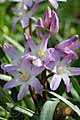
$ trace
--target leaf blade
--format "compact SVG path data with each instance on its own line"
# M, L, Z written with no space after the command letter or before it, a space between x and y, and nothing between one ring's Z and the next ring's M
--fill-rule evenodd
M33 111L28 109L29 108L24 108L20 106L17 106L11 103L6 103L9 108L14 108L15 110L25 114L31 117L33 116L34 112Z
M40 119L41 120L52 120L53 118L54 112L56 107L59 102L59 100L55 100L57 101L47 101L44 105L41 112Z
M55 96L66 104L70 107L80 116L80 109L76 106L78 105L74 105L69 101L63 97L54 92L47 91L52 95Z
M9 81L12 80L12 77L8 75L2 74L0 74L0 79L5 81Z

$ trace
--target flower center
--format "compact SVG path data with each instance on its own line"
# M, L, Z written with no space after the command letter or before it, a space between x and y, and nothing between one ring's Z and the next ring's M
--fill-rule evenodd
M24 73L20 76L21 80L25 81L29 79L27 78L30 77L26 74Z
M59 66L57 70L58 70L58 73L63 73L65 69L64 66Z
M44 56L44 51L42 50L38 50L37 53L38 56L40 57Z

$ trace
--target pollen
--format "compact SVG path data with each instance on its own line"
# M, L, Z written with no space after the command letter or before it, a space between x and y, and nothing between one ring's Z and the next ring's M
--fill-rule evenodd
M22 78L20 79L24 81L28 80L28 75L24 73L23 73L20 78Z
M44 51L42 50L38 50L37 53L37 55L41 57L44 56Z
M58 73L63 73L64 71L64 66L59 66L58 69Z

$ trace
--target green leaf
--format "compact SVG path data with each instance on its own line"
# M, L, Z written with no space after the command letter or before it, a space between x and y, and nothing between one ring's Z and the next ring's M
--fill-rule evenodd
M80 116L80 109L76 106L78 105L74 105L69 101L63 97L54 92L47 91L52 95L55 96L66 104L70 107Z
M40 119L41 120L53 120L53 117L55 110L56 107L59 102L59 100L55 100L57 101L47 101L44 105L41 112Z
M9 81L12 80L12 77L4 74L0 74L0 79L5 81Z
M80 100L80 97L77 91L72 87L71 92L72 96L78 100Z
M1 97L0 102L0 106L1 106L6 109L7 109L7 107L6 103L8 102L12 102L13 104L13 102L10 96L7 92L8 91L3 90L0 86L0 99Z
M6 40L12 44L19 50L21 50L19 51L23 53L24 51L24 49L19 43L8 36L4 34L3 36Z
M6 120L8 119L4 118L0 117L0 120Z
M33 116L34 112L33 111L23 107L19 106L17 106L11 103L7 103L7 106L10 108L14 108L14 110L18 111L27 115L31 117Z
M74 77L72 77L71 80L73 86L80 96L80 86L76 78Z

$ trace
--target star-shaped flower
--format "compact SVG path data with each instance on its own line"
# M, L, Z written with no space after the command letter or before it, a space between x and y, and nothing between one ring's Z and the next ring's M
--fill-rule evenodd
M45 66L43 67L47 67L47 64L51 61L53 61L53 59L48 48L47 47L48 41L50 37L50 34L47 34L44 36L43 37L41 40L39 45L36 45L32 39L30 35L25 34L29 47L30 45L31 52L30 52L23 57L30 59L29 58L31 59L33 64L38 67Z
M54 63L56 64L53 64L53 68L51 68L51 70L54 74L51 81L50 86L51 89L54 90L55 90L59 87L61 80L63 80L66 86L67 90L67 92L70 92L71 90L72 84L71 84L69 76L71 76L80 75L80 68L73 67L69 67L69 65L71 58L70 56L66 56L62 61L58 61Z

